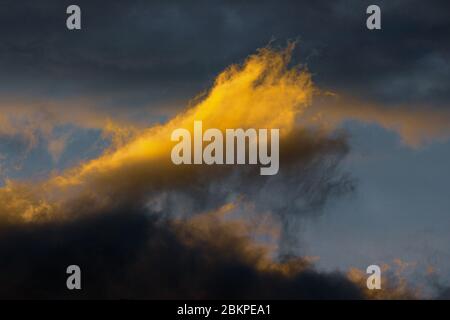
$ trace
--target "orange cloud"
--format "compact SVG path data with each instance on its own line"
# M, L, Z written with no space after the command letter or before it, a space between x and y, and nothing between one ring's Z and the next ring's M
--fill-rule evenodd
M401 137L405 144L412 147L418 147L424 143L436 140L445 140L450 138L450 112L440 109L410 106L385 106L367 101L358 100L347 96L332 95L323 96L315 100L314 106L308 110L309 114L308 120L315 122L321 125L328 125L332 127L336 127L346 121L351 120L367 123L371 123L376 124L388 130L397 132Z
M130 141L107 151L101 156L59 174L55 174L46 181L29 186L10 181L0 191L0 198L8 199L14 203L15 210L0 210L10 212L10 216L22 217L27 220L40 219L66 211L67 203L81 198L86 199L94 207L106 205L117 200L123 190L132 190L136 195L157 185L175 185L181 182L187 186L192 176L204 174L192 167L175 167L170 160L170 153L173 143L170 139L172 131L177 128L184 128L192 130L194 120L202 120L204 128L218 128L222 130L229 128L279 128L281 137L285 137L294 131L296 117L301 115L310 102L314 90L309 73L296 67L288 68L293 45L289 45L287 49L280 51L263 48L256 54L249 57L243 65L232 65L219 75L210 91L190 108L176 116L165 124L151 127L134 136Z

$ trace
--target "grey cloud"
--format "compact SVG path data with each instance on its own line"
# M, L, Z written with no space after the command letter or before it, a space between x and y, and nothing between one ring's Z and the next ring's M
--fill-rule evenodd
M67 1L42 1L38 4L19 4L15 1L7 1L9 10L2 10L0 22L2 45L0 52L2 72L3 92L36 95L52 94L60 98L84 95L108 96L110 105L140 106L157 101L169 101L175 96L188 99L206 87L218 71L246 56L257 48L265 45L273 38L283 44L289 39L299 39L301 55L296 57L298 61L307 63L313 71L317 82L329 88L379 100L398 103L420 102L448 104L449 84L445 73L449 52L448 38L449 22L443 12L449 12L447 1L437 1L430 4L419 1L380 1L384 28L378 32L369 32L365 27L367 1L308 2L293 1L205 2L186 3L175 1L135 1L119 2L79 1L83 15L83 30L71 33L65 29L65 9Z
M356 285L338 273L321 273L309 268L290 277L275 272L258 270L255 264L258 260L249 259L242 247L241 239L227 236L227 231L216 227L213 244L209 238L190 246L181 240L179 230L166 221L147 216L141 209L128 206L97 216L83 218L69 224L55 222L34 226L28 225L10 226L0 234L0 256L9 258L2 259L0 278L1 283L0 298L69 299L141 299L145 298L166 299L270 298L275 299L289 298L318 299L362 299L363 295ZM79 265L82 271L82 290L69 291L66 287L66 267L73 264Z

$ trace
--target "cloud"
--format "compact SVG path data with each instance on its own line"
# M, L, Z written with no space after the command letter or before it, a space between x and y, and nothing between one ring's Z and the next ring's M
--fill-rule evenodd
M308 74L298 69L287 69L292 47L282 52L275 52L268 49L262 49L259 54L250 57L242 67L233 66L219 75L212 90L193 107L178 115L163 125L155 126L145 130L126 144L99 157L54 176L41 184L42 188L50 194L56 190L60 194L76 192L86 193L90 190L96 190L96 196L116 197L124 190L133 190L134 194L146 193L149 188L171 188L185 186L201 175L199 171L214 172L219 176L230 169L207 168L198 166L177 167L170 161L170 153L173 143L170 139L171 133L176 128L187 128L191 131L194 120L202 120L205 128L214 127L222 130L235 127L280 128L282 137L286 137L293 132L295 118L308 103L312 92L312 85Z
M3 297L128 298L359 298L373 297L363 286L364 274L355 269L346 274L318 272L307 257L302 258L298 232L303 219L319 213L330 197L346 194L355 188L350 176L338 168L349 149L346 134L335 130L338 122L352 117L346 108L342 119L331 112L330 105L325 104L325 111L311 102L317 92L306 69L290 65L293 44L284 49L263 48L240 65L232 65L218 76L212 88L192 101L189 107L165 123L128 135L126 131L116 144L99 157L55 174L42 181L9 181L0 191L0 218L1 238L0 255L8 256L15 250L33 254L14 257L3 264L3 274L13 275L4 280ZM172 129L183 127L192 131L193 120L202 120L205 127L230 128L280 128L281 136L280 157L280 173L274 176L260 176L252 166L174 166L170 159ZM78 296L65 290L65 266L78 263L85 272L86 289ZM381 296L385 298L412 297L418 296L401 280L402 289L389 286ZM335 117L332 127L326 119L317 116L317 110ZM26 268L20 267L23 258L29 261ZM381 122L384 117L373 117ZM372 118L356 118L367 121Z
M304 117L310 124L316 121L320 126L327 125L335 128L347 121L355 121L376 124L388 130L398 133L405 144L412 147L418 147L423 144L434 141L446 141L450 136L450 129L448 125L450 121L450 112L446 109L440 108L409 105L408 106L402 105L397 106L376 104L369 101L361 100L347 96L331 95L325 95L316 100L315 106L309 109L308 117Z
M230 298L278 298L362 298L359 289L339 273L324 274L314 271L307 262L300 259L291 267L287 264L267 262L264 249L257 247L240 233L234 231L234 225L206 216L201 217L204 221L193 221L187 224L163 220L127 206L114 212L83 218L71 223L51 222L35 226L22 225L2 231L0 235L0 255L10 258L2 260L0 298L38 298L42 299L57 298L110 298L199 299ZM67 265L78 264L82 271L82 290L74 292L65 288Z
M74 124L82 128L99 128L114 133L113 146L101 156L39 181L8 181L0 191L0 224L7 226L9 239L19 239L28 252L54 253L53 248L61 241L67 241L66 251L71 251L75 243L65 236L73 227L73 238L93 238L105 251L104 260L118 253L121 261L133 261L125 254L121 255L120 244L106 235L107 246L82 227L99 229L95 221L130 223L129 235L140 230L132 221L142 222L149 212L172 219L185 216L192 217L206 210L214 210L239 198L245 205L239 215L270 215L280 228L279 249L280 257L299 253L297 234L301 219L318 213L330 197L351 191L354 187L351 178L339 170L340 161L348 151L346 136L334 128L347 119L377 123L388 129L397 131L407 144L415 146L429 139L446 138L448 134L445 124L449 99L446 62L448 57L448 2L440 1L432 6L422 2L382 1L383 20L393 31L368 35L363 27L365 7L371 3L340 1L334 3L289 1L278 3L260 1L237 4L200 2L195 4L132 1L105 5L94 1L79 1L83 11L83 33L69 33L65 28L65 9L70 2L43 1L19 5L14 1L8 1L8 10L0 13L0 61L2 90L1 137L19 137L26 147L35 146L41 134L51 138L55 125ZM189 125L192 119L200 114L209 126L281 126L284 132L282 139L282 169L276 177L259 177L248 167L173 167L167 157L170 146L167 135L173 127ZM206 87L216 72L273 39L301 38L302 56L292 55L294 61L305 57L319 86L353 98L337 108L332 102L324 110L331 126L327 128L322 117L317 128L304 127L295 121L306 118L305 112L320 110L315 105L308 107L314 92L310 74L303 69L289 69L286 63L288 55L279 55L266 51L221 74L213 88L166 124L130 133L126 125L137 126L147 113L160 120L181 110L175 106L168 112L160 106L172 106ZM312 271L316 284L310 287L302 282L311 294L323 292L314 288L347 286L347 282ZM28 255L33 266L40 266L41 258ZM14 280L24 288L28 278L20 276ZM16 258L10 261L9 270L19 270ZM99 280L98 290L115 291ZM45 240L45 233L50 230L58 241ZM4 242L5 253L15 250L10 242ZM183 241L160 241L156 238L158 244L174 243L179 247ZM37 292L30 289L30 295L45 296L46 292ZM136 212L136 220L120 213ZM170 222L169 232L165 226L161 234L174 233ZM45 288L50 277L35 287ZM133 115L133 121L123 121L129 113ZM9 291L20 297L25 291ZM342 291L332 291L334 296L341 296ZM45 242L39 251L39 237ZM250 274L260 274L252 266ZM222 259L213 266L223 266ZM99 274L91 273L91 281ZM37 274L40 269L28 268Z
M350 268L347 273L347 277L353 282L359 286L365 297L369 299L388 300L410 300L427 298L423 289L417 284L412 285L411 281L407 276L407 269L414 269L417 264L415 263L408 263L396 258L391 264L384 263L381 267L382 274L381 279L381 290L371 290L367 289L366 281L368 276L364 271L357 268Z
M351 179L338 171L338 164L348 150L345 135L321 130L298 127L296 120L308 108L314 89L309 74L305 69L289 65L293 46L283 50L264 48L248 58L242 65L233 65L220 74L209 91L192 102L192 106L164 124L149 128L107 151L101 156L40 181L9 181L0 191L0 216L1 238L0 255L7 256L14 250L31 253L14 257L2 265L2 275L10 275L5 281L1 294L6 297L70 297L63 286L64 264L79 264L86 273L86 297L211 298L215 297L256 298L292 297L305 298L361 298L359 289L343 275L337 273L323 274L315 270L308 259L298 258L297 231L291 228L301 218L318 212L329 197L350 191L353 187ZM174 166L170 160L172 129L183 127L192 130L193 120L202 120L205 127L216 127L222 130L234 127L281 128L281 170L277 176L260 176L252 166ZM29 262L21 267L24 258Z
M59 123L70 123L85 128L104 128L108 118L119 126L149 126L145 118L157 123L175 114L190 96L207 88L217 71L238 60L275 38L282 42L288 39L299 39L302 49L292 57L296 61L304 61L314 72L314 80L321 87L351 98L389 128L400 126L408 144L419 144L424 133L440 136L445 135L445 129L418 128L419 133L411 132L410 126L399 114L412 108L419 118L430 113L438 115L429 120L435 123L442 109L445 114L449 104L447 73L448 47L447 40L448 20L442 12L448 12L448 2L439 0L432 6L416 1L382 1L378 4L383 8L383 20L394 31L368 34L365 29L365 10L370 1L336 1L331 5L325 1L319 1L315 4L299 1L285 1L275 4L270 1L260 1L243 4L220 2L213 6L205 0L195 4L131 1L124 4L111 4L107 7L95 1L80 1L86 32L72 33L65 29L66 8L72 2L48 0L36 4L17 5L14 1L8 1L8 11L0 13L0 35L4 40L1 45L0 60L2 86L1 99L12 101L11 105L0 103L2 114L0 135L6 131L19 133L29 147L37 144L41 130L46 132ZM15 113L22 117L22 121L11 121L9 117ZM351 116L359 113L355 107L348 112ZM405 6L410 14L404 15ZM26 20L27 24L17 23Z
M449 21L444 13L449 11L448 1L436 1L431 5L417 0L379 1L378 5L382 8L383 23L389 32L370 33L365 29L366 9L371 1L316 1L313 5L306 1L249 1L245 3L219 1L213 5L207 1L193 3L131 0L106 6L98 1L77 1L83 12L83 31L70 33L65 27L66 9L70 1L44 0L37 5L32 3L22 4L7 0L9 10L0 13L0 35L2 39L0 58L2 95L68 99L87 97L103 99L112 111L127 110L153 105L168 105L176 99L186 99L207 86L217 71L249 54L274 38L284 43L288 39L300 39L302 50L294 58L304 62L313 70L315 79L320 86L377 102L389 102L394 104L441 105L448 106L449 97L448 68L448 37Z

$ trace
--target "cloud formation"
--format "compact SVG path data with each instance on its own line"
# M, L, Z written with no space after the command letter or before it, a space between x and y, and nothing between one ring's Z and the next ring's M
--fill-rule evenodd
M422 1L379 1L383 11L383 23L391 31L368 34L364 28L366 1L317 1L313 3L298 1L251 1L240 3L201 1L195 4L136 0L106 5L100 2L79 0L83 13L83 32L70 33L64 28L68 1L4 2L8 9L0 12L0 83L0 145L28 150L39 144L42 137L56 160L66 146L54 128L71 124L81 130L98 129L112 136L112 147L101 156L72 166L63 172L55 170L48 179L17 181L9 180L0 190L0 225L2 229L2 256L13 257L1 265L3 278L17 270L17 276L1 279L6 284L2 296L45 297L65 296L63 266L56 261L67 252L67 262L81 261L93 286L87 295L101 297L121 296L159 297L170 296L145 282L132 281L128 290L120 277L122 266L130 264L141 266L126 276L145 279L144 269L154 270L158 277L149 275L156 283L162 274L167 276L164 286L174 288L173 278L184 284L182 277L167 277L169 262L156 269L135 260L151 259L151 251L171 261L165 250L172 247L179 264L189 265L189 257L201 257L191 267L205 276L210 270L226 270L220 273L228 283L234 273L223 266L245 266L252 281L238 288L248 296L265 292L298 292L298 297L356 297L362 294L341 275L321 274L299 261L301 268L288 277L282 271L286 258L299 255L298 227L306 217L318 214L331 196L344 194L354 188L353 180L338 168L348 151L347 136L335 128L349 119L376 124L399 133L405 143L414 147L431 140L448 138L449 101L448 62L449 1L436 1L431 5ZM209 126L280 126L283 130L280 173L274 177L260 177L248 167L174 167L168 158L170 143L167 135L174 126L189 126L197 115ZM234 204L232 219L255 217L253 222L268 217L275 229L270 236L228 233L230 228L220 228L195 217L218 210L228 203ZM194 101L188 110L183 110L184 103L192 94L205 89L217 72L274 39L300 39L300 53L281 54L263 50L243 64L232 67L220 75L211 89ZM187 242L187 236L200 226L210 226L217 236L242 239L226 243L235 250L229 260L202 247L199 239ZM336 92L340 99L309 105L315 92L310 75L304 68L292 69L287 65L288 57L305 62L314 73L313 80L321 89ZM275 239L276 255L262 258L255 253L254 240ZM230 286L215 294L208 280L200 278L206 296L226 296ZM151 121L165 123L143 130L147 113L153 117ZM201 290L188 290L180 291L186 296L201 296ZM259 268L262 260L266 266L271 258L276 270ZM112 288L110 278L119 277L117 289ZM116 268L98 262L99 250L103 259ZM154 238L147 234L147 230L157 230ZM299 279L299 287L286 279ZM204 241L213 247L210 235ZM6 157L1 149L0 161ZM75 249L79 239L81 250ZM203 264L214 267L202 269Z
M310 124L316 121L320 126L327 125L333 128L337 128L345 122L354 120L358 122L378 125L387 130L397 132L405 145L412 147L418 147L426 143L437 141L446 141L450 136L450 112L446 109L431 107L409 105L407 106L403 105L395 106L378 104L345 96L333 95L324 95L316 100L314 107L310 108L307 120Z
M345 135L322 130L299 127L296 120L309 105L314 89L309 74L305 69L289 65L293 46L283 50L264 48L248 58L242 65L233 65L220 74L211 90L193 101L192 106L166 123L145 130L99 157L41 181L25 182L9 181L0 191L1 256L13 256L2 264L2 275L10 275L4 281L2 297L71 297L64 289L65 264L79 264L86 273L86 297L221 298L361 298L360 290L342 274L325 274L315 271L307 258L298 258L297 231L294 227L300 219L319 212L329 197L351 191L353 187L351 179L339 172L338 165L348 149ZM254 168L246 166L176 166L170 161L171 131L179 126L192 130L193 120L202 120L205 127L281 128L281 169L277 176L260 176ZM267 223L260 222L255 228L255 220L267 219ZM23 258L29 262L22 268ZM15 256L11 252L23 252Z
M245 235L235 231L236 224L222 222L210 216L197 217L204 221L192 221L186 224L162 220L129 207L97 216L85 217L74 223L67 224L55 221L37 226L24 225L2 231L0 235L0 254L10 258L2 260L0 278L2 282L0 298L63 298L67 299L92 298L160 299L269 298L277 299L288 298L362 298L359 289L342 274L324 274L314 271L306 260L298 259L285 264L268 261L263 247L257 247ZM65 269L72 264L78 264L82 271L82 290L75 292L65 289Z

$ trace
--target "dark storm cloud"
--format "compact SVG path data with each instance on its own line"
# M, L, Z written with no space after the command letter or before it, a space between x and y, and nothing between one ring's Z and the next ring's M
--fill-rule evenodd
M0 230L0 255L5 258L0 263L1 268L0 279L0 298L7 298L170 298L265 298L280 299L284 298L337 299L362 298L362 294L356 285L338 273L320 273L311 268L300 271L291 276L286 276L278 272L258 270L259 256L249 257L243 248L246 241L228 234L228 230L215 226L214 238L204 238L193 245L184 243L179 234L196 232L181 226L176 227L166 221L147 216L142 210L126 208L98 216L83 218L69 224L55 222L37 226L23 225ZM69 291L66 287L66 267L73 264L79 265L82 271L82 291Z
M447 1L377 1L382 9L382 30L370 32L365 28L366 10L371 1L317 1L313 2L287 1L223 1L219 2L201 1L192 2L170 1L77 1L82 9L82 31L70 32L65 28L65 9L72 1L48 1L32 2L4 1L0 16L0 58L2 91L34 95L52 95L62 97L84 95L108 97L108 105L140 105L150 102L171 100L175 96L186 99L205 88L217 72L233 62L239 61L274 38L282 44L288 39L300 39L301 56L296 59L308 63L318 83L332 89L391 103L419 103L449 104L448 60L450 51L448 41L450 22L446 14L450 9Z

